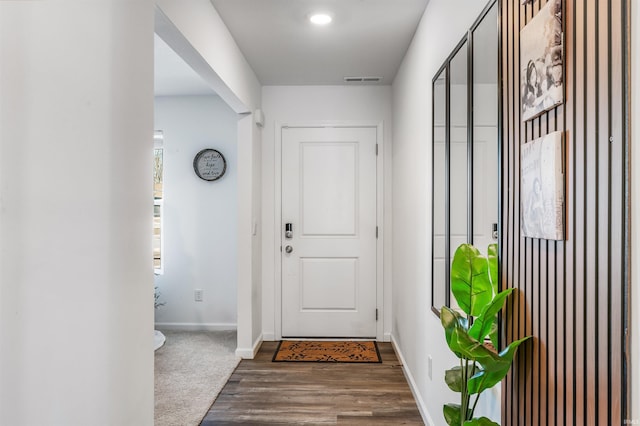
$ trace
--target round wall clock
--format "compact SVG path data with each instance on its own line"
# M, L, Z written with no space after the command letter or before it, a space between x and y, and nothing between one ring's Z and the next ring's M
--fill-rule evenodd
M214 149L204 149L196 154L193 163L194 170L197 176L206 181L214 181L220 179L224 174L226 170L226 161L223 155L218 151Z

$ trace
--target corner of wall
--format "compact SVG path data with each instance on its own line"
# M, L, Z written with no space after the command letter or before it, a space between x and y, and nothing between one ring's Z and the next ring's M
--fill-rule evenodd
M244 359L254 359L258 352L264 340L261 334L253 343L252 347L244 347L246 348L238 347L236 350L236 355Z

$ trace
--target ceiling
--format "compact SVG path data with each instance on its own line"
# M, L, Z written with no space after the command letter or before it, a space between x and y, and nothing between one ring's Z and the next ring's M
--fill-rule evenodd
M263 85L344 85L344 77L381 77L382 81L378 84L391 84L410 43L427 4L429 0L211 0L241 50ZM308 15L318 11L327 12L333 16L333 23L320 27L309 24Z
M415 32L428 0L211 0L260 81L264 85L345 85L344 77L381 77L379 82L349 84L391 84ZM155 39L155 75L154 86L156 96L214 94L213 90L156 34ZM333 22L326 27L316 27L307 22L309 14L316 11L324 11L333 15Z

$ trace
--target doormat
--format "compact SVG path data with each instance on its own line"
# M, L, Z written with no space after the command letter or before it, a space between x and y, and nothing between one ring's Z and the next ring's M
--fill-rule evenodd
M377 345L375 341L285 341L280 342L273 358L273 362L335 362L358 363L382 363Z

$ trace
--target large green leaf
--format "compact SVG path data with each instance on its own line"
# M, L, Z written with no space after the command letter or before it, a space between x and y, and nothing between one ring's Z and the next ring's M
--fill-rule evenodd
M494 243L489 245L487 249L487 255L489 271L491 281L494 295L498 294L499 289L498 288L499 265L498 262L498 245Z
M445 420L449 426L460 426L462 419L462 408L460 404L449 403L443 406L443 411ZM472 416L472 410L468 408L467 413L467 418Z
M492 387L503 379L507 373L511 365L515 352L520 344L527 340L530 336L513 342L499 354L494 353L469 335L456 319L456 315L459 316L456 312L448 308L443 308L442 311L448 319L449 334L448 343L449 347L458 357L476 361L482 368L468 380L467 386L469 394L475 394Z
M493 357L499 356L485 348L481 343L469 336L466 328L463 324L461 315L455 311L444 306L441 310L441 320L444 328L448 346L458 357L473 360L490 362Z
M463 370L461 366L457 366L445 371L445 381L451 390L458 393L462 392Z
M458 393L462 392L463 384L463 379L465 370L466 369L460 366L457 366L445 371L445 381L451 390ZM476 374L480 371L477 367L469 366L469 373L466 374L466 377L469 378Z
M482 370L478 372L468 380L468 388L470 394L474 394L479 393L494 386L504 378L510 369L516 351L520 345L532 336L527 336L508 345L503 351L496 355L489 351L494 356L482 358L477 360L482 365Z
M449 308L443 307L441 311L441 318L447 334L447 342L450 349L460 358L465 358L479 363L482 369L470 378L467 385L469 394L475 394L492 387L503 379L507 373L509 369L518 346L531 337L530 336L513 342L498 354L494 353L468 334L466 330L457 319L461 315Z
M443 406L443 412L445 420L449 426L459 426L461 423L461 406L458 404L454 404L450 403Z
M447 343L452 350L456 355L459 359L462 356L451 347L451 342L452 336L456 328L459 327L466 330L467 328L467 320L455 311L443 305L440 312L440 316L441 322L445 331L445 335Z
M491 328L491 330L489 334L489 337L494 347L496 348L499 346L498 341L498 328L497 323L494 323Z
M498 295L499 289L499 273L498 250L498 244L490 244L487 249L487 255L489 267L489 272L492 284L494 295ZM491 327L489 334L492 343L497 349L498 345L498 333L497 324L494 323Z
M467 315L476 316L480 315L482 308L492 300L493 296L493 291L488 270L488 264L487 260L476 248L469 244L461 244L455 252L451 268L451 290L459 306Z
M475 320L469 331L470 336L479 341L483 341L485 338L491 331L497 317L497 314L503 309L506 298L512 293L513 288L502 291L492 300L490 304L486 305L479 316Z
M481 418L476 418L464 422L464 426L500 426L500 425L485 417L479 417Z

